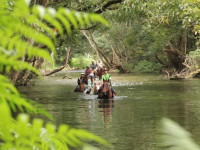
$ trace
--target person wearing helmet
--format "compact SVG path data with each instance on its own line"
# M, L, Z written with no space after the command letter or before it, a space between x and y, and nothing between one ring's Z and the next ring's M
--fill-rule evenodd
M80 79L79 77L77 81L78 84L74 91L78 91L80 87L80 83L88 84L87 83L87 81L85 77L85 73L81 73Z
M92 70L96 70L97 65L95 64L95 60L92 60L92 64L91 62L90 67Z
M79 86L81 81L82 82L85 83L85 73L81 73L80 79L79 77L77 82L78 84Z
M94 76L92 72L89 76L88 81L88 86L85 92L86 94L90 94L94 86Z
M104 68L104 74L102 75L101 84L104 85L102 84L106 81L110 83L110 86L113 96L117 94L116 93L113 88L111 82L111 78L109 72L108 74L108 69L106 68Z
M92 60L92 64L91 62L90 67L92 71L94 76L94 81L97 75L97 70L96 72L97 68L97 65L95 64L95 60Z
M104 75L103 73L102 77L101 81L102 79L101 83L103 84L104 81L110 82L111 84L111 78L109 74L108 73L108 69L106 67L104 70Z
M88 79L89 77L89 76L92 72L89 66L87 65L86 67L85 74L87 77Z
M98 59L97 64L98 69L99 67L103 67L103 63L102 63L101 59Z

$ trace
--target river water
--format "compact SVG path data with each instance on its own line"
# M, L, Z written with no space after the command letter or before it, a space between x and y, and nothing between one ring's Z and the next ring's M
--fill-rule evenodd
M97 100L97 96L91 95L87 95L80 93L74 93L73 91L76 85L77 79L80 73L73 72L69 72L66 74L74 79L61 78L67 73L58 73L54 76L35 80L35 86L29 87L19 87L20 92L27 96L27 97L35 100L39 103L43 104L44 108L53 116L57 125L65 123L73 127L85 129L109 141L113 146L112 150L153 150L156 146L157 129L161 118L166 117L171 119L177 122L191 133L196 142L200 144L200 87L200 81L193 79L181 81L172 81L164 79L162 76L156 75L115 74L111 74L112 78L112 83L117 95L114 99L107 102ZM101 149L109 149L104 147Z

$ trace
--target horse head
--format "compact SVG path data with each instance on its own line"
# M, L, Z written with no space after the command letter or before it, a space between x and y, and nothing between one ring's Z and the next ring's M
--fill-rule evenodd
M103 83L102 92L105 96L106 95L110 89L109 82L105 82Z
M94 92L94 94L98 94L99 89L101 89L101 84L99 83L94 82L94 88L93 86Z
M80 82L80 87L79 91L82 92L84 92L85 89L84 84L83 82Z

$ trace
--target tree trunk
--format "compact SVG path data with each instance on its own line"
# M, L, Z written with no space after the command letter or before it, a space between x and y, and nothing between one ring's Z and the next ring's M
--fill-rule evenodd
M113 61L112 61L114 66L117 66L115 67L121 71L119 72L125 73L126 71L123 66L122 61L118 55L117 54L114 48L114 47L109 39L107 35L105 35L106 38L112 50L113 54Z
M66 50L66 56L62 67L61 65L60 67L50 71L43 73L43 76L48 76L58 72L62 70L66 67L68 66L68 62L71 54L71 48L69 47L64 49Z
M95 41L92 41L89 37L86 32L86 30L81 30L81 32L86 38L89 42L91 46L95 51L97 55L98 60L99 58L99 53L98 48L94 42Z
M71 48L69 47L64 49L67 51L66 52L65 62L65 66L69 65L68 64L69 59L71 54Z
M166 52L167 58L169 63L174 67L175 67L176 71L179 72L183 69L184 69L185 66L183 65L185 58L186 55L181 51L174 48L170 45L171 46L164 46L163 51Z
M60 71L65 68L65 66L61 66L61 67L55 69L51 71L44 73L43 72L43 76L48 76Z
M183 29L181 37L180 46L180 50L186 54L187 50L187 29Z
M111 68L111 64L108 59L105 55L100 49L96 43L91 33L89 31L90 37L88 36L85 30L81 30L81 32L86 38L89 42L91 46L96 52L99 57L101 54L101 58L105 58L101 60L103 61L103 63L109 68Z

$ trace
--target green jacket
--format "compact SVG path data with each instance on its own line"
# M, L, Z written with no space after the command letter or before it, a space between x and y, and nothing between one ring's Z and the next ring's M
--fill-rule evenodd
M104 74L103 73L102 78L103 81L107 81L111 80L111 78L109 74L107 73L108 74Z

